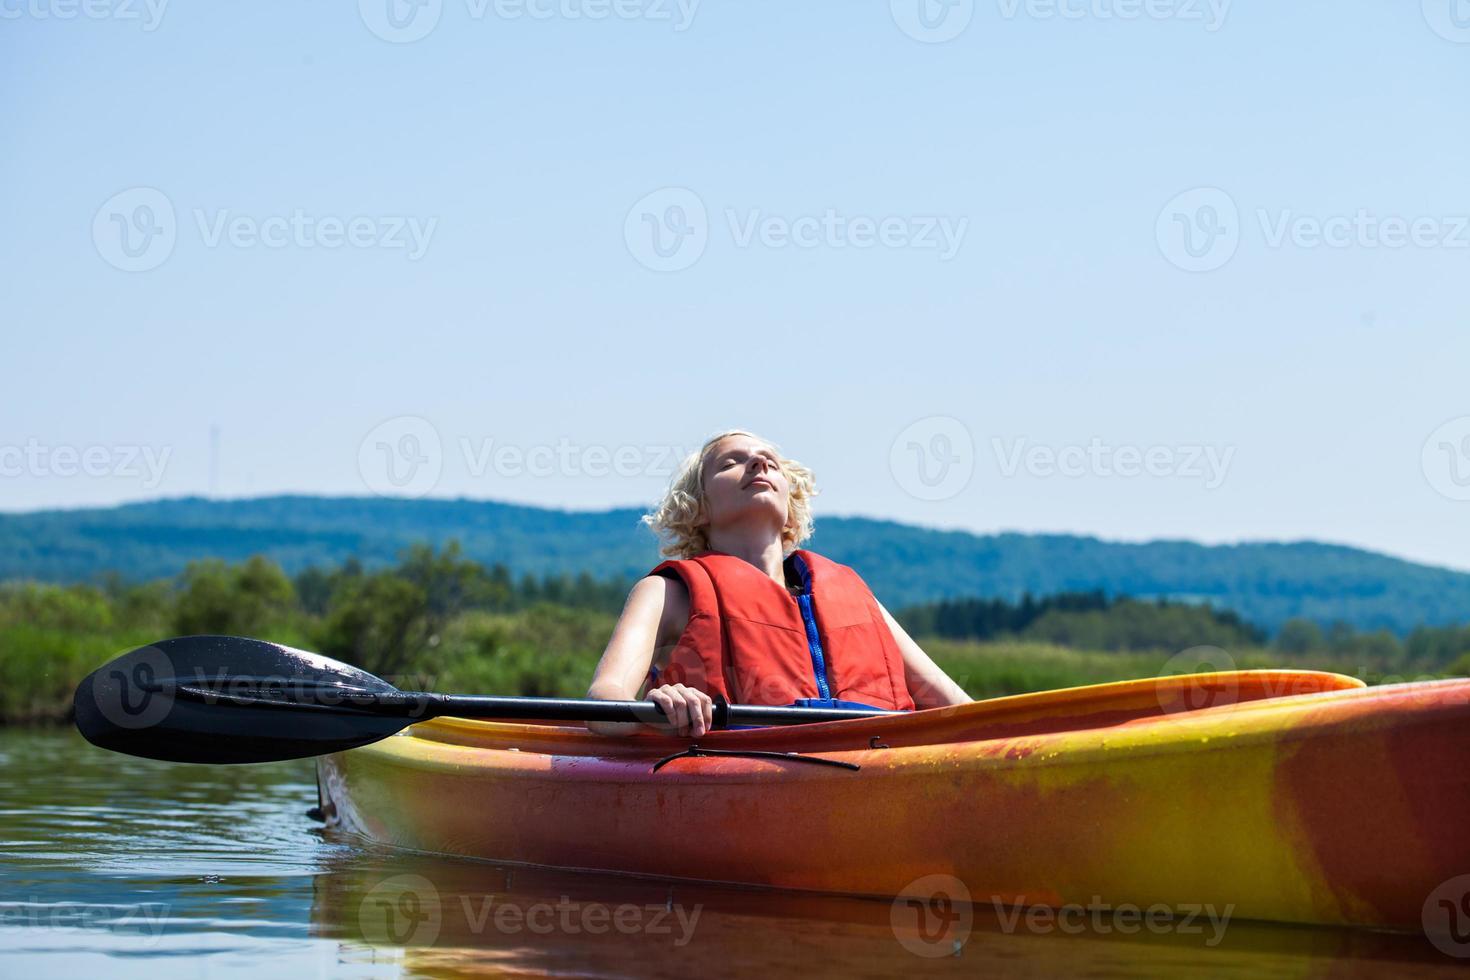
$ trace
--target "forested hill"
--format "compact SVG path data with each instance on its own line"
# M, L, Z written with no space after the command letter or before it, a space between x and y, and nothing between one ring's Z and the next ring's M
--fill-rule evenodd
M858 569L889 609L946 597L1045 595L1102 590L1110 594L1206 601L1273 630L1291 616L1404 632L1421 623L1434 625L1470 620L1470 574L1420 565L1352 548L1307 542L1208 546L1187 542L1114 543L1078 536L1013 534L983 535L929 529L871 519L822 517L810 547ZM114 571L131 580L175 576L189 560L213 556L234 562L259 552L295 572L309 565L333 565L354 556L370 564L390 562L408 543L460 541L467 555L485 563L503 563L516 573L591 572L595 577L634 576L659 561L653 536L638 523L639 510L572 512L485 501L285 496L225 501L185 498L103 509L0 514L0 579L92 580Z

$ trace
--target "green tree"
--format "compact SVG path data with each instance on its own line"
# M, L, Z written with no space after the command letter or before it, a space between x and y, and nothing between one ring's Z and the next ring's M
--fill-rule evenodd
M78 633L105 631L113 625L113 611L107 595L97 589L85 585L65 586L25 582L0 586L0 628L23 625Z
M216 558L189 563L181 579L181 591L174 611L174 628L178 634L224 634L257 635L290 615L295 606L295 594L290 580L274 562L257 555L232 568Z
M318 647L327 655L380 675L390 675L404 672L428 642L430 635L429 599L422 588L390 572L345 578L333 595L330 607L318 633Z
M1280 653L1297 655L1321 651L1326 647L1326 638L1320 626L1312 621L1300 618L1296 618L1286 621L1276 638L1274 646Z

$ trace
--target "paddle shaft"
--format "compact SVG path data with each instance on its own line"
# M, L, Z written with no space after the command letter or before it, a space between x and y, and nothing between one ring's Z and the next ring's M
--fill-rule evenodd
M216 704L303 710L333 710L395 716L414 721L447 716L504 720L631 722L659 725L668 722L662 707L651 701L640 701L473 695L450 695L431 692L371 692L331 685L297 684L290 699L254 679L236 679L236 683L217 690L195 684L179 685L171 689L191 700ZM737 725L760 726L802 724L859 719L896 713L881 709L843 709L791 706L734 705L716 697L712 719L715 730Z
M648 724L665 724L667 720L661 708L651 701L628 701L428 694L424 696L434 715L503 719L533 719L555 721L641 722ZM868 710L730 704L716 700L713 723L716 729L739 725L784 725L849 720L895 713L878 709Z

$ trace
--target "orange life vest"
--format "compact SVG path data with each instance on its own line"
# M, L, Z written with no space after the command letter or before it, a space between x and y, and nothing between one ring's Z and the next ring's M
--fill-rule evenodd
M787 559L802 580L802 595L795 596L747 560L710 550L692 558L662 562L649 574L678 575L689 592L689 620L666 666L657 673L658 683L682 683L739 704L788 705L810 700L855 702L878 708L909 711L915 707L905 683L902 656L875 598L854 570L809 551L796 550Z

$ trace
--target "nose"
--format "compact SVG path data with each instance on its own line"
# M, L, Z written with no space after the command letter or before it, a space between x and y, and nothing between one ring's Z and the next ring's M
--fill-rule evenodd
M769 459L762 456L755 456L747 466L747 475L742 483L742 487L747 486L757 478L768 478L767 474L776 467Z

